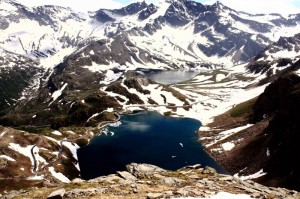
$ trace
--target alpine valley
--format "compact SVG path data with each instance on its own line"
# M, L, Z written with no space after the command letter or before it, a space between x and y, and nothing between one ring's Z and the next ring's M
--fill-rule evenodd
M206 5L190 0L162 0L157 3L136 2L119 9L100 9L94 12L77 12L69 8L53 6L27 7L13 0L0 0L0 198L45 198L53 191L60 189L54 197L75 198L159 198L182 197L210 197L221 191L237 194L247 194L253 198L299 198L300 184L300 165L297 160L299 149L300 116L300 13L283 16L276 14L250 14L234 10L218 2L212 5ZM229 174L217 174L209 167L190 166L171 172L152 165L130 163L125 171L91 180L81 180L77 154L77 149L84 146L106 126L119 120L119 115L132 113L137 110L156 111L168 117L193 118L203 123L198 132L199 140L205 149ZM195 71L196 75L191 79L170 84L164 84L149 78L149 74L167 70L186 71ZM32 187L45 187L38 190Z

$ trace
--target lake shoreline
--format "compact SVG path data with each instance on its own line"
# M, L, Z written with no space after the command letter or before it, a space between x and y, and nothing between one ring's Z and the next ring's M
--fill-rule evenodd
M77 152L81 173L84 179L85 167L95 163L105 160L106 164L110 164L111 161L125 161L124 165L135 161L128 158L137 154L137 159L142 163L147 163L156 165L167 169L174 170L178 169L184 166L191 165L199 163L205 166L208 165L216 168L222 173L226 173L223 168L220 167L217 162L213 163L214 161L210 155L204 151L202 145L198 141L198 132L201 122L191 118L177 118L165 116L156 111L139 111L132 114L121 115L125 121L121 121L123 127L117 127L117 128L108 126L108 129L94 137L90 143L84 147L80 148ZM125 151L134 151L134 153L126 152L124 157L127 157L123 160L115 159L116 154L114 153L110 155L106 153L101 153L101 151L109 151L110 149L119 150L120 147L126 147L121 150L121 154ZM90 159L81 154L90 148L101 148L100 152L88 152L89 156L94 157L90 154L97 154L97 157L107 157L107 159L98 158L100 160ZM132 139L136 141L119 140L118 137L114 138L116 136L125 136L121 134L127 127L134 128L128 136L130 140ZM127 142L136 143L141 143L145 142L144 145L137 144L137 150L132 148L130 149L131 146L126 146ZM105 149L107 142L107 140L109 144L112 139L117 139L109 149ZM199 127L192 127L191 125L184 125L185 122L199 124ZM155 153L156 148L161 151L156 154L160 157L151 157L151 154ZM135 117L133 125L126 120L131 117ZM147 134L144 128L157 129L155 130L151 130ZM151 115L150 119L143 119L144 115ZM165 128L170 128L173 130L163 129L159 127L158 123ZM155 131L164 133L158 135L152 133ZM155 140L152 145L150 139L154 136ZM186 129L189 126L195 129L191 131ZM181 165L173 167L176 161ZM168 122L165 125L161 124L162 121ZM95 167L95 168L99 168L104 162ZM186 140L192 139L196 141L191 142ZM139 121L148 121L144 124ZM89 168L89 172L95 169ZM192 158L198 156L203 158ZM181 161L188 161L185 164ZM113 133L110 133L111 129L113 129ZM143 137L140 137L141 133L143 133ZM103 136L99 141L99 136ZM184 153L188 153L190 155L184 155ZM140 153L142 158L138 158ZM85 163L90 160L89 164ZM97 146L93 146L96 142ZM166 157L170 157L169 161ZM169 166L161 166L163 165L171 165ZM109 165L109 169L113 168ZM109 173L105 173L102 175L106 175ZM97 176L95 176L88 179L91 179ZM190 139L189 136L193 136ZM103 142L103 144L98 144Z

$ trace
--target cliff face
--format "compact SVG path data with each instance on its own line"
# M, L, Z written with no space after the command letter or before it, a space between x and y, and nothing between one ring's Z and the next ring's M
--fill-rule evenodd
M292 199L300 196L296 191L292 191L280 188L269 188L258 184L250 180L243 181L237 178L230 176L217 174L214 169L208 167L203 168L199 165L185 167L176 171L168 171L152 165L132 163L126 166L126 171L121 171L116 174L112 174L108 176L103 176L92 180L86 181L75 179L71 183L54 188L49 188L33 189L25 191L14 191L7 194L3 197L24 198L99 198L147 198L152 199L156 198L197 197L203 197L207 198L215 195L221 192L227 192L235 195L246 194L254 198L274 198L281 199L290 198Z
M267 185L287 187L298 190L300 189L299 185L300 179L300 173L298 169L300 165L296 159L300 150L299 142L300 138L299 130L300 128L300 119L299 115L300 109L300 77L295 75L289 75L279 79L267 87L264 93L259 98L254 107L254 119L258 119L261 118L262 114L266 116L273 116L268 126L264 131L265 134L268 139L267 145L269 153L269 160L266 164L264 169L268 174L259 180Z
M293 102L292 106L297 106L297 102L295 101L289 101L292 100L297 96L297 94L293 94L300 82L300 77L296 75L292 74L278 79L272 83L265 89L264 93L261 94L253 107L253 113L254 113L252 118L254 123L260 121L265 117L272 115L274 113L279 110L286 109L289 104Z

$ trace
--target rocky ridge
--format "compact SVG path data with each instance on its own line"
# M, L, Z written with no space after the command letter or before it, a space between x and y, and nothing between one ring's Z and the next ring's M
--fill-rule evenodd
M258 74L265 74L270 77L270 76L275 75L285 70L295 70L295 67L293 67L299 59L300 55L299 56L300 48L299 50L300 42L300 34L297 34L291 37L282 37L277 41L268 46L263 50L258 53L256 57L252 60L250 62L246 67L252 72Z
M269 199L273 198L280 199L298 199L300 196L298 192L289 190L282 188L269 188L249 180L244 181L228 175L217 174L214 169L207 167L202 169L200 165L188 166L176 171L168 171L152 165L132 163L126 166L126 171L120 171L115 174L100 177L92 180L86 181L79 179L75 179L69 184L54 188L45 188L15 191L2 195L3 198L65 198L146 198L151 199L166 198L189 197L209 197L215 195L220 192L226 192L234 194L246 194L254 198Z

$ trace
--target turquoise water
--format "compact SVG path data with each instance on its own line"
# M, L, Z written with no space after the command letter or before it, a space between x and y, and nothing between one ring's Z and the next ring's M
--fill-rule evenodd
M105 130L106 134L102 134L94 138L90 144L78 150L78 156L82 179L90 179L104 175L110 174L125 169L125 165L133 162L138 163L144 163L153 164L166 169L175 170L187 165L192 165L200 163L204 166L209 166L214 167L220 173L225 172L203 149L202 145L198 140L198 133L201 123L197 120L186 118L174 118L163 116L156 112L140 112L133 114L121 116L121 124L117 127L110 126Z

